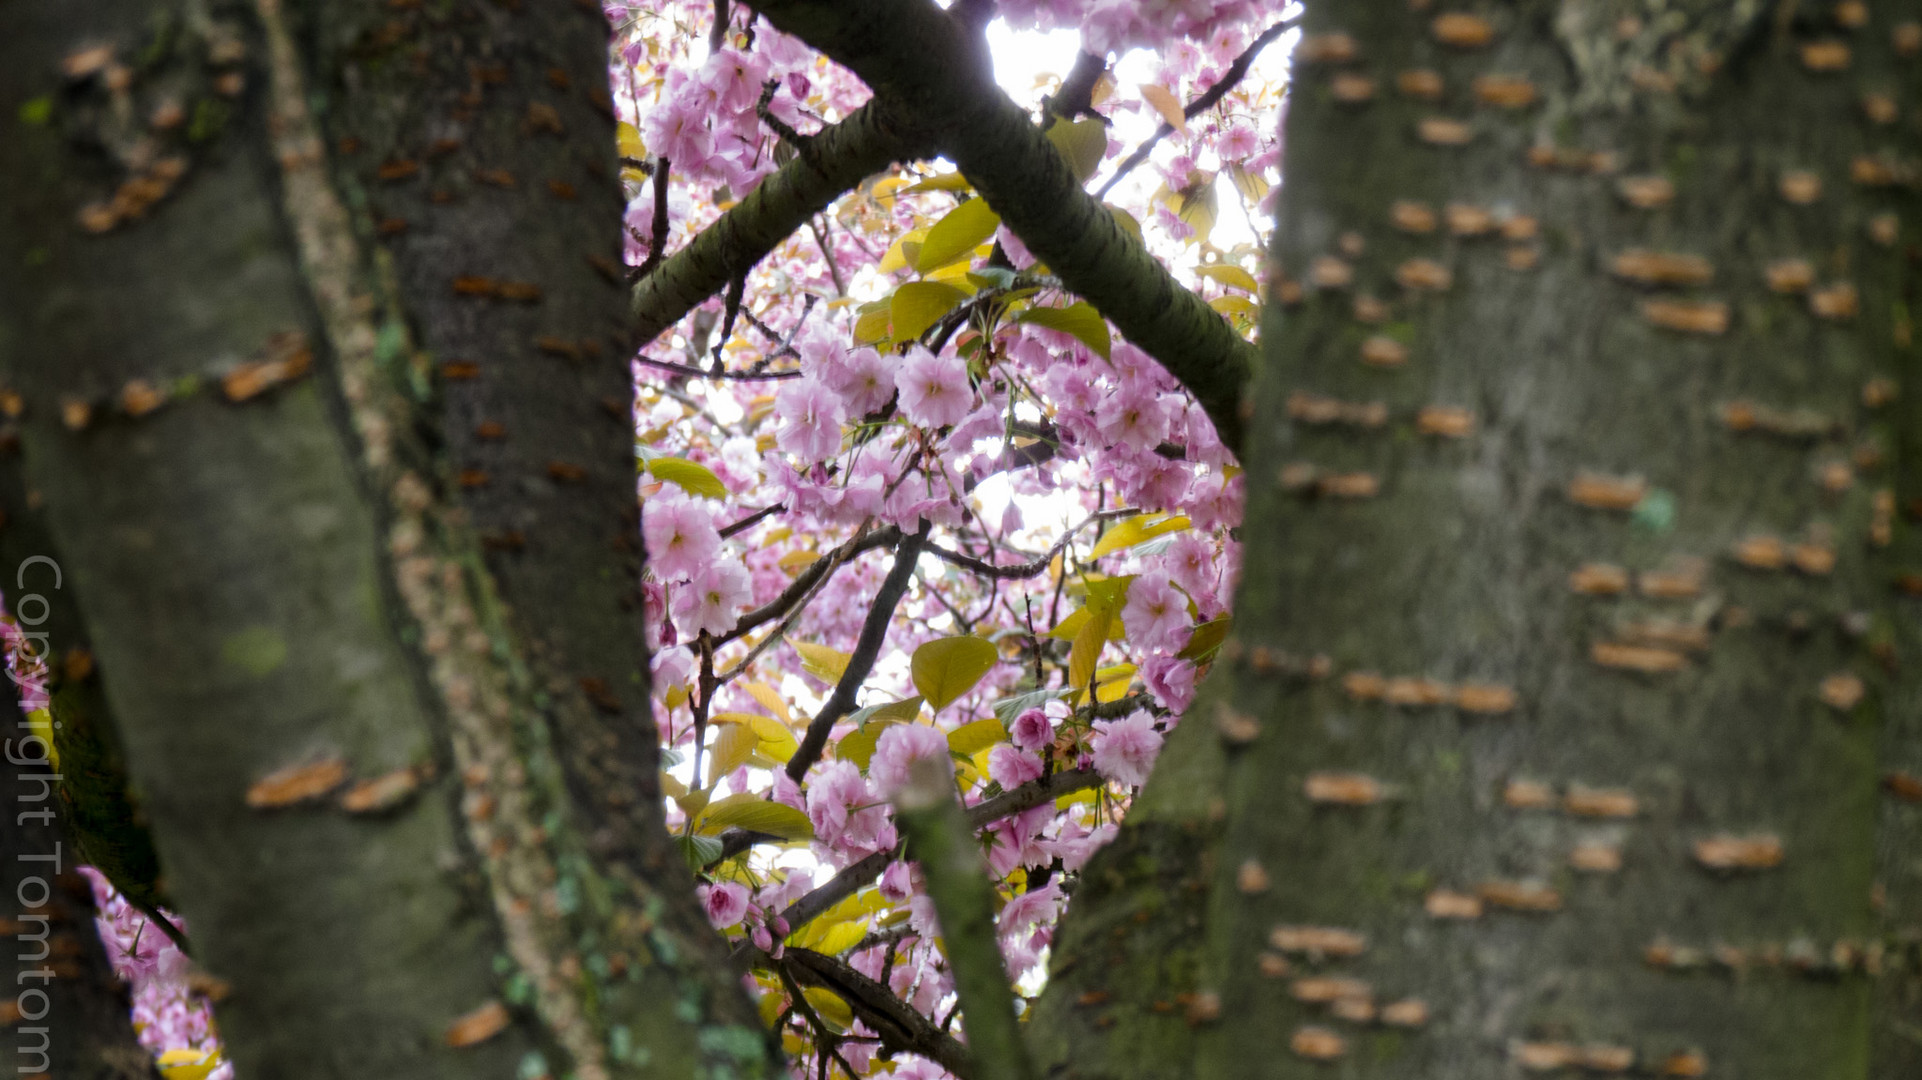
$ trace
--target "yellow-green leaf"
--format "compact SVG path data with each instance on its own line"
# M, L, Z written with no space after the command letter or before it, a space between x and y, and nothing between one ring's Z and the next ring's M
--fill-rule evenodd
M753 698L773 715L784 722L791 720L791 715L788 704L778 691L764 683L756 682L745 682L743 687Z
M1243 197L1251 203L1258 202L1267 194L1271 186L1268 181L1257 172L1248 169L1240 163L1232 163L1226 167L1231 181Z
M942 282L910 282L900 286L894 294L891 306L892 338L898 342L905 342L917 337L964 300L969 293L953 285Z
M637 128L631 124L622 121L617 127L617 148L620 156L637 160L644 160L648 157L645 145Z
M947 735L947 742L952 752L970 757L1009 738L1007 730L997 718L985 718L962 726Z
M973 688L992 668L999 656L993 644L980 638L964 635L930 641L917 648L911 659L911 675L915 686L933 710L937 712Z
M1223 263L1198 267L1196 271L1198 275L1212 279L1227 287L1241 290L1251 294L1258 293L1258 282L1250 273L1241 267L1230 263Z
M718 779L728 775L745 762L749 755L757 748L759 737L750 723L720 724L711 748L707 775L709 787Z
M902 189L904 193L932 191L970 191L971 185L959 171L940 174L923 180Z
M710 834L732 826L775 836L785 840L809 840L814 836L811 822L806 813L787 805L770 801L752 793L743 792L711 803L703 814L697 831Z
M904 234L890 247L876 267L878 273L887 274L907 267L910 263L909 250L911 246L922 244L930 230L926 227L919 227Z
M803 990L804 997L822 1021L839 1032L844 1032L850 1028L853 1022L853 1015L851 1009L845 1001L831 991L821 987L808 987Z
M829 684L838 683L851 659L850 655L820 644L789 641L802 660L803 671Z
M848 734L835 746L835 755L838 759L852 762L865 774L880 735L886 728L899 721L874 718L864 727Z
M1177 131L1186 134L1187 130L1184 110L1177 98L1167 89L1155 84L1142 84L1140 88L1143 99L1157 112L1168 125Z
M728 494L727 488L713 472L704 466L684 458L672 457L652 458L647 464L648 472L657 479L675 484L692 495L721 498Z
M853 337L856 344L876 344L887 338L890 322L890 313L887 309L865 313L857 317L854 328Z
M817 936L813 944L803 946L830 956L838 955L853 947L866 937L867 931L865 918L836 923L824 928Z
M1141 225L1134 215L1125 209L1110 203L1103 203L1120 226L1138 241L1143 239L1143 233Z
M1070 650L1069 685L1080 691L1088 687L1093 678L1103 646L1109 640L1111 628L1120 621L1116 618L1117 606L1110 603L1091 603L1087 608L1089 619L1075 636Z
M771 717L754 716L749 725L758 737L760 750L776 763L786 763L799 748L797 739L786 725Z
M707 806L710 797L708 792L704 790L693 790L682 796L677 796L673 799L685 815L691 818L696 816Z
M1000 218L988 205L985 199L977 198L961 203L931 227L916 258L916 267L924 275L971 255L975 248L994 234L1000 223Z
M1256 304L1247 297L1236 295L1224 295L1210 300L1209 305L1222 314L1232 316L1252 316L1258 309Z
M1095 172L1106 153L1108 139L1106 126L1098 120L1086 119L1070 122L1058 120L1046 130L1046 135L1064 157L1079 182L1084 184Z
M1225 642L1232 625L1232 618L1228 615L1222 615L1195 628L1187 645L1177 654L1178 658L1199 661L1208 659Z
M1138 668L1130 662L1098 669L1094 675L1096 686L1096 701L1103 703L1113 702L1126 695Z
M1205 242L1211 233L1217 214L1217 204L1214 174L1202 174L1203 179L1175 191L1163 185L1156 195L1156 201L1163 203L1183 221L1195 230L1188 242Z
M1072 613L1049 632L1049 636L1059 640L1074 641L1090 619L1090 607L1083 607ZM1108 640L1121 640L1123 636L1121 625L1117 622L1111 626L1108 635Z
M223 1058L219 1050L207 1051L181 1048L168 1050L159 1055L156 1062L165 1080L203 1080L222 1064Z
M1077 302L1064 308L1030 307L1017 314L1014 321L1031 323L1070 334L1081 341L1105 360L1110 357L1111 341L1108 326L1097 310L1087 302Z
M1183 530L1190 526L1191 520L1183 514L1159 518L1153 515L1140 515L1119 521L1101 537L1091 551L1090 558L1096 558L1140 544L1156 537Z

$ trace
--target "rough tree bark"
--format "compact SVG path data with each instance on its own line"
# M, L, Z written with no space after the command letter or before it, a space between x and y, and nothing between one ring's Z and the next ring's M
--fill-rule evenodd
M594 4L154 3L127 0L84 7L26 0L2 8L0 96L17 129L5 161L0 373L20 398L22 455L73 591L81 600L172 892L195 927L198 959L234 987L220 1021L243 1075L508 1075L763 1074L774 1058L661 824L638 597L625 312L604 21Z
M1414 5L1383 2L1311 6L1285 130L1288 157L1275 256L1284 306L1271 312L1253 398L1245 565L1233 643L1114 845L1095 860L1056 943L1054 978L1032 1028L1061 1077L1468 1077L1580 1071L1763 1078L1915 1076L1918 798L1917 569L1914 492L1919 79L1914 5L1672 5L1656 18L1630 4Z
M1912 673L1922 556L1903 510L1922 497L1922 393L1887 398L1876 378L1913 379L1918 76L1902 5L1516 3L1453 19L1380 0L1311 8L1315 37L1292 105L1277 264L1307 295L1270 318L1246 447L1253 492L1238 639L1117 842L1085 875L1029 1035L1054 1076L1322 1076L1337 1049L1342 1075L1452 1079L1540 1066L1694 1075L1901 1078L1917 1071L1918 807L1922 705ZM661 828L633 576L625 295L615 255L618 203L598 12L563 0L485 2L9 0L0 9L0 108L15 126L0 165L0 378L21 395L23 462L95 636L103 683L202 962L234 986L221 1021L243 1076L752 1075L773 1061ZM979 74L959 51L938 64L786 1L768 6L924 111ZM1108 313L1178 349L1180 306ZM1014 129L1003 108L955 113L961 135ZM1798 256L1813 281L1774 293L1768 263ZM127 69L57 70L99 42ZM1232 417L1232 379L1205 382L1216 415ZM1123 281L1112 296L1163 296L1157 278ZM1040 214L1012 184L1008 220Z

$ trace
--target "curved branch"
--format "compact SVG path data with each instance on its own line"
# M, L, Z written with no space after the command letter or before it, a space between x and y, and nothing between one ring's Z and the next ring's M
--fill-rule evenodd
M940 146L1000 217L1067 287L1090 302L1134 344L1153 356L1196 397L1227 447L1240 448L1240 395L1253 369L1254 349L1214 309L1176 281L1154 256L1079 184L1064 158L1022 109L997 87L985 48L929 0L764 0L759 9L781 30L796 35L857 73L877 93L936 135Z
M753 265L842 194L895 161L925 156L930 148L926 139L911 134L900 113L873 99L842 120L809 137L809 153L798 155L766 178L738 204L634 284L631 301L636 347L646 345Z
M788 947L783 954L789 969L801 983L824 987L844 999L862 1021L878 1033L884 1045L895 1052L910 1052L930 1059L964 1080L974 1075L974 1061L967 1047L894 995L888 987L864 975L841 960L803 948Z

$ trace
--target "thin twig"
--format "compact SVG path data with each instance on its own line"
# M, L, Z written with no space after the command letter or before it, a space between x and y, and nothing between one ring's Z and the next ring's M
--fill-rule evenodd
M1243 78L1262 49L1299 21L1298 15L1272 25L1260 35L1235 59L1217 82L1183 109L1184 119L1191 119L1212 107ZM1151 136L1124 160L1096 194L1096 199L1104 199L1110 190L1133 169L1146 160L1153 149L1160 141L1175 130L1174 126L1164 121Z
M670 160L661 156L653 176L654 202L649 253L639 270L639 276L644 277L660 263L665 255L666 235L668 228L668 208L667 189L670 171Z
M764 372L752 372L716 371L669 361L660 360L638 354L634 359L643 365L694 378L737 380L741 381L794 379L802 377L802 372L795 370Z
M833 725L854 710L860 686L868 677L879 654L895 610L907 590L911 575L931 528L930 522L923 518L916 533L902 535L893 565L873 601L854 650L833 692L810 723L800 746L789 761L786 770L789 777L798 783L823 752Z

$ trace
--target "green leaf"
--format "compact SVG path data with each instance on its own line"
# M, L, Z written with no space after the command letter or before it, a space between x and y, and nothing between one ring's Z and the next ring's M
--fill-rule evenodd
M887 728L903 721L889 720L876 720L848 734L835 746L835 755L838 759L852 762L865 774L881 733Z
M1072 641L1079 635L1091 616L1090 608L1101 606L1097 604L1090 604L1074 611L1049 632L1049 636L1059 640ZM1116 624L1110 628L1109 640L1122 640L1123 634L1120 625Z
M991 267L985 266L969 272L966 276L968 281L980 289L996 288L1006 290L1012 288L1016 278L1015 272L1004 267Z
M1041 707L1051 700L1058 700L1074 696L1073 689L1052 688L1027 692L1006 698L993 704L993 710L997 718L1005 725L1011 725L1019 714L1031 708Z
M1231 180L1243 198L1252 203L1258 203L1267 193L1270 187L1269 182L1257 172L1251 171L1241 164L1234 163L1226 167Z
M1192 523L1186 515L1173 515L1157 519L1155 515L1140 515L1122 520L1102 535L1089 554L1091 559L1128 548L1159 536L1184 530Z
M1096 686L1096 701L1103 703L1113 702L1125 696L1138 669L1131 662L1098 669L1094 674Z
M1046 136L1061 153L1079 182L1085 184L1093 175L1106 153L1108 137L1106 125L1095 119L1084 119L1072 122L1058 120L1046 130Z
M893 341L904 342L916 338L969 296L958 287L942 282L909 282L899 287L894 294L891 309Z
M648 472L657 479L677 485L691 495L719 498L727 497L728 490L723 482L708 468L690 460L676 457L657 457L647 463Z
M916 257L916 269L924 275L972 255L976 247L994 234L1000 223L1000 218L987 204L985 199L975 198L960 204L932 226Z
M1111 341L1108 326L1097 310L1087 302L1077 302L1064 308L1030 307L1015 315L1015 321L1031 323L1070 334L1081 341L1105 360L1110 357Z
M705 833L717 832L727 827L737 827L776 836L784 840L809 840L815 835L808 814L787 805L770 801L752 793L743 792L710 804L702 816L698 831Z
M947 735L947 741L951 752L970 757L1009 738L1008 732L1001 720L994 718L985 718L962 726Z
M864 707L851 714L849 718L857 728L865 728L872 721L886 721L911 722L917 719L923 700L918 694L909 698L883 704Z
M838 683L851 659L850 655L823 645L803 642L789 641L801 658L804 671L829 684Z
M991 670L999 656L993 644L977 637L957 636L930 641L917 648L911 660L911 673L914 684L933 710L937 712L970 690Z
M712 837L691 834L675 837L690 869L698 871L720 857L723 851L723 843Z
M1187 645L1177 654L1178 658L1201 662L1209 660L1225 641L1232 627L1232 616L1223 615L1211 621L1200 625L1195 628Z

